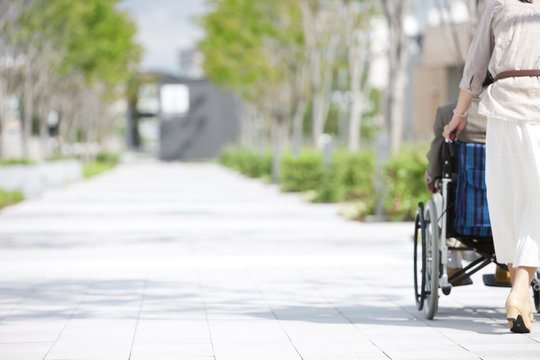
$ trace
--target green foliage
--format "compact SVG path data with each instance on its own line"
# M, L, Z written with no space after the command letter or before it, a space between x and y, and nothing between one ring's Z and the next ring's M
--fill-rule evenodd
M370 150L363 150L353 153L344 149L339 149L334 152L333 166L335 177L339 179L339 183L342 189L342 195L339 201L355 202L361 209L357 216L362 216L373 213L375 208L374 165L374 153Z
M343 188L340 183L339 178L336 174L334 166L323 169L323 174L319 182L318 187L315 192L315 195L312 199L313 202L330 203L339 202L343 197Z
M115 164L115 165L119 162L120 158L120 154L116 153L105 152L101 152L96 155L96 162L108 163Z
M331 166L326 169L321 183L314 201L319 202L354 202L360 210L355 217L361 217L365 215L370 214L374 211L375 204L374 173L374 155L372 151L364 150L357 152L351 152L345 149L336 149L333 153L332 162Z
M85 178L89 178L95 176L104 172L110 170L115 167L115 164L106 162L92 162L83 165L83 175Z
M290 154L284 154L281 159L280 169L280 177L281 189L284 191L289 191L302 192L310 190L316 190L320 189L330 175L325 172L321 153L315 150L305 149L296 157ZM324 194L323 199L330 195ZM326 191L331 192L331 190Z
M272 159L271 154L268 150L262 154L256 153L243 148L229 147L221 152L218 160L220 164L238 171L247 176L256 178L271 175L271 168L272 166L271 161Z
M353 219L360 219L375 212L376 196L374 173L375 164L373 150L364 150L353 153L345 149L334 149L331 165L325 168L322 153L313 149L304 149L297 157L287 153L282 156L280 163L280 185L282 191L304 192L312 202L344 202L342 212ZM415 214L418 202L425 200L431 196L424 188L423 175L427 165L426 155L427 145L409 145L403 147L399 153L392 157L384 167L383 175L387 191L385 207L388 216L394 221L412 220ZM248 175L253 174L258 177L262 173L271 174L271 156L264 157L258 156L248 150L230 147L222 152L219 159L220 163ZM265 167L266 171L260 172L260 167Z
M303 56L303 35L300 9L297 0L252 1L254 0L210 0L213 9L201 19L201 24L205 31L206 36L199 45L205 57L203 66L206 74L213 82L238 92L246 99L257 102L275 92L281 83L290 81L292 67L296 66L298 57Z
M413 220L418 206L418 202L423 201L431 197L424 184L424 173L427 167L427 161L426 157L427 149L427 145L404 145L398 153L393 156L385 166L384 175L387 191L385 203L386 212L392 220L398 221Z
M8 159L0 161L0 165L32 165L36 164L36 162L28 159L20 158L11 158L9 159Z
M9 205L11 205L21 201L25 199L24 198L23 194L19 191L8 191L1 189L0 190L0 209Z
M54 155L49 157L45 160L48 162L62 161L69 160L73 160L79 158L75 156L61 155Z
M94 161L83 165L83 176L86 178L92 177L114 168L119 162L120 158L120 154L106 152L102 152L97 154Z
M375 118L380 112L380 105L381 101L380 99L381 95L379 90L375 89L371 89L369 96L369 110L364 113L362 118L361 131L361 137L364 139L374 139L375 136L378 130L378 127L375 123Z
M83 1L61 0L34 0L19 17L20 30L14 35L19 43L39 48L46 40L56 46L62 55L62 61L57 70L59 75L65 75L75 72L82 72L90 83L98 80L111 86L126 82L135 69L134 65L140 60L141 48L134 40L136 32L136 26L126 13L122 12L117 9L118 0L87 0Z

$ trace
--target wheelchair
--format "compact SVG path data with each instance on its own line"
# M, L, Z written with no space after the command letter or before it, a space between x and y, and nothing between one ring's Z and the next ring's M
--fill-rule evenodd
M439 288L444 295L449 295L453 287L458 286L466 279L490 264L497 263L488 212L485 185L485 144L455 142L445 142L443 153L443 171L441 178L435 185L441 202L429 200L425 203L419 202L414 224L414 293L417 309L424 312L425 317L429 320L433 319L438 310ZM447 270L448 254L450 250L469 252L473 260L456 273L448 276ZM537 272L531 285L536 311L540 314L540 274ZM493 275L485 274L482 278L486 286L497 286ZM449 245L448 239L456 239L458 246Z

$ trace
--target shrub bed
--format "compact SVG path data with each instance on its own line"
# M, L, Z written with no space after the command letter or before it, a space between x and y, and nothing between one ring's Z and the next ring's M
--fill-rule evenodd
M28 159L20 158L10 158L12 159L8 159L0 161L0 165L32 165L36 164L36 162Z
M87 163L83 165L83 177L88 178L95 176L104 172L110 170L116 166L119 162L120 158L120 154L116 154L112 153L103 152L96 154L95 161Z
M272 161L271 153L267 151L261 154L256 153L243 148L228 147L219 154L219 163L225 166L233 169L247 176L255 178L271 175Z
M25 199L24 198L23 194L19 191L8 191L1 189L0 190L0 209L1 209L9 205L11 205L21 201Z
M418 206L418 202L431 198L431 194L425 189L424 180L424 173L427 167L427 147L422 145L404 145L398 153L391 158L385 167L384 175L387 192L385 202L385 208L388 216L395 221L408 221L413 220Z
M373 150L364 150L353 153L344 149L334 149L331 164L325 168L323 156L319 150L305 149L297 156L287 153L283 154L280 160L280 187L282 191L307 193L310 201L319 202L344 202L346 216L356 219L360 219L375 212L376 196L374 171L375 165ZM391 220L401 221L414 219L418 203L432 197L424 188L423 175L427 165L426 153L428 148L424 145L405 145L399 153L389 159L383 170L383 179L386 188L385 211ZM245 149L229 147L220 154L218 162L253 178L271 174L271 155L268 151L264 157Z
M312 150L303 150L297 157L289 153L283 155L280 162L280 183L282 191L299 192L303 192L311 190L318 190L323 186L328 175L324 168L322 155L318 151Z

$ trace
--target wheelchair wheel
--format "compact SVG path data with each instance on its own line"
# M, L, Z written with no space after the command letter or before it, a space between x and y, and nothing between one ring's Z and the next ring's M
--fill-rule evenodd
M423 203L419 203L419 207L415 219L414 242L413 262L414 270L414 282L415 300L417 308L420 312L423 309L425 297L425 271L426 267L425 246L424 216L424 208ZM420 241L420 250L418 246Z
M540 273L536 272L531 285L532 287L533 296L535 308L537 313L540 313Z
M432 200L429 200L426 205L424 216L425 247L425 260L426 264L425 279L425 300L424 309L426 318L430 320L433 318L438 309L438 292L440 272L440 241L437 212L435 204Z

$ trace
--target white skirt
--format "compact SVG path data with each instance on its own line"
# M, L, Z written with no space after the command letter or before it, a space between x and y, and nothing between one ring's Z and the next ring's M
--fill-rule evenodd
M526 124L489 118L487 127L486 150L486 178L487 197L496 255L498 263L512 263L514 267L521 266L540 267L540 125Z

